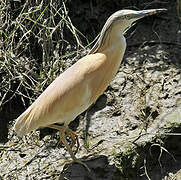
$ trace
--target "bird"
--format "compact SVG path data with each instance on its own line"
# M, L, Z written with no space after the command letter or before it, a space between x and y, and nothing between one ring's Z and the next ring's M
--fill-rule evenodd
M126 47L126 40L124 36L124 32L131 27L134 22L144 17L165 11L167 9L158 9L140 10L138 11L125 9L127 10L120 10L112 14L108 19L103 27L99 37L94 45L87 55L82 58L58 76L45 90L16 120L14 127L14 129L18 136L22 136L27 134L34 130L45 127L59 130L60 142L64 144L74 162L80 163L84 165L80 160L76 158L66 138L70 137L73 143L73 144L78 143L78 135L68 127L69 123L73 121L77 116L89 108L107 88L109 84L116 74L122 61ZM61 126L56 124L64 124Z

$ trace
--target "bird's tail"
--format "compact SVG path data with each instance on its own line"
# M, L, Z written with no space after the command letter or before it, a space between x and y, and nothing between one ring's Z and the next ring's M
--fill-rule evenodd
M26 134L30 132L32 129L33 131L32 122L31 124L32 116L31 110L32 112L31 105L27 110L20 115L16 120L16 122L14 126L14 130L16 131L17 135L21 137Z

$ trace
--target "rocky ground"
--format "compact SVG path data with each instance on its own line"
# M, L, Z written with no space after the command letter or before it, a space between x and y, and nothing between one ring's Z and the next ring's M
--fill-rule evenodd
M181 26L176 11L176 1L151 3L139 2L139 7L143 7L144 3L146 9L157 8L168 8L167 12L143 19L126 34L127 40L127 49L122 63L118 73L105 92L89 110L81 115L71 124L71 128L76 131L80 138L80 147L76 155L79 158L83 158L91 171L89 173L82 165L76 164L68 163L71 159L65 148L58 144L59 136L57 132L49 129L38 130L29 134L22 139L18 139L12 130L13 122L9 123L9 128L0 127L1 139L4 143L0 144L0 179L60 179L81 180L85 179L94 180L109 180L130 179L177 180L181 179L181 73ZM101 28L100 22L104 22L111 13L119 9L130 7L116 1L111 5L109 1L105 1L106 5L97 1L90 3L82 3L78 0L76 4L69 2L68 5L73 24L81 24L77 28L82 32L87 30L89 27L87 23L91 25L99 23L99 26L95 28L94 36ZM17 117L22 110L11 107L7 106L6 110L0 113L0 119L8 119ZM11 113L13 108L17 112ZM88 38L91 36L88 30ZM92 8L92 13L88 11ZM81 4L81 8L77 7Z

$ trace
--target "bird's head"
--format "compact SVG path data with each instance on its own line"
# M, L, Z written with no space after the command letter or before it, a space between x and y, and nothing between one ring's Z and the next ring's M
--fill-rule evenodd
M105 40L105 39L109 34L112 28L116 28L117 31L122 33L122 34L128 29L131 27L132 23L146 16L152 15L161 12L166 11L166 9L151 9L147 10L142 10L138 11L134 10L120 10L111 15L108 19L103 27L103 28L100 34L99 38L96 43L93 47L89 53L90 54L97 52L98 49L104 44Z
M148 10L142 10L138 11L134 10L120 10L111 15L108 19L106 23L109 26L113 25L111 24L116 24L120 26L120 30L122 33L132 25L132 23L138 20L147 16L148 16L161 12L166 11L166 9L150 9Z

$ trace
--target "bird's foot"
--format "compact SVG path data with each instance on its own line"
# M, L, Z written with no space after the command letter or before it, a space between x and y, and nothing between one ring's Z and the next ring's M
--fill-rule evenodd
M90 172L90 170L88 166L83 162L82 161L84 160L77 159L74 154L66 139L67 136L71 138L73 145L73 147L76 143L77 141L77 149L78 151L79 143L77 134L67 127L65 126L60 126L62 127L55 125L49 125L48 127L59 130L60 136L60 144L64 144L64 145L67 149L72 158L74 163L78 163L82 165Z
M62 137L62 136L66 138L66 137L70 137L70 138L72 142L71 148L72 147L76 146L74 145L77 144L77 147L75 153L77 153L79 146L80 146L78 138L78 135L73 131L66 126L62 126L54 125L55 124L51 125L47 126L47 127L59 130L60 134L60 144L64 144L61 137Z
M75 153L77 152L80 145L79 143L78 136L75 132L68 128L65 130L65 133L66 137L70 137L72 141L72 143L71 147L72 147L76 146L74 145L77 144L76 152Z

